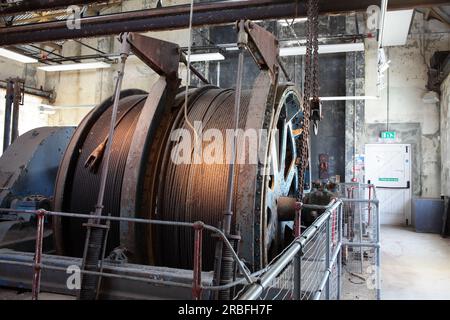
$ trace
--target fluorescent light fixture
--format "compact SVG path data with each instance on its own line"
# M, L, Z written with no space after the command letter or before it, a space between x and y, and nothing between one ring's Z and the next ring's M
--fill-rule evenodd
M41 114L45 114L52 115L56 113L56 111L54 107L47 105L41 105L40 107L39 105L39 110Z
M289 19L282 20L278 20L278 23L282 26L286 26L286 27L292 24L294 24L302 22L306 22L308 20L305 16L305 18L297 18L293 20L288 18Z
M48 72L66 71L81 70L93 69L108 68L112 65L109 64L104 62L93 62L91 63L82 63L66 64L56 65L42 66L37 68L39 69Z
M232 46L234 47L226 47L225 50L228 51L237 51L240 49L236 46Z
M362 100L378 100L381 98L374 96L333 96L335 97L332 96L328 97L320 97L320 100L323 101L343 101Z
M6 49L0 48L0 56L20 62L25 63L36 63L39 61L38 60L12 51Z
M414 12L414 9L407 10L389 11L386 14L384 25L384 29L382 37L382 47L391 46L401 46L406 45Z
M224 60L225 58L222 54L218 53L205 53L203 54L191 54L190 57L190 62L213 61L215 61Z
M354 52L359 51L364 51L364 43L350 43L348 44L335 44L319 45L319 54L336 53ZM296 47L289 47L280 49L280 56L285 56L306 55L306 46L298 46Z

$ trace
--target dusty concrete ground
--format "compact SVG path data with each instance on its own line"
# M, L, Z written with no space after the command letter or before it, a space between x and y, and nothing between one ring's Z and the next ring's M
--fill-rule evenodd
M445 239L436 234L416 233L412 228L384 225L381 228L381 299L391 300L450 299L450 239ZM369 290L363 278L367 278L367 274L351 273L355 268L344 268L343 281L342 285L343 291L343 298L347 300L370 300L375 299L375 291Z
M450 299L450 238L445 239L436 234L416 233L413 229L393 226L382 226L381 238L382 242L381 272L382 286L382 299Z

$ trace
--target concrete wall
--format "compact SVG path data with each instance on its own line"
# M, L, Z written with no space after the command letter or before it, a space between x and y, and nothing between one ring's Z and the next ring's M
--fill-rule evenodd
M441 193L440 170L441 163L440 146L440 109L438 104L425 104L422 99L427 90L427 66L434 51L450 50L449 34L441 32L447 31L444 26L434 21L424 21L422 15L416 12L406 46L393 47L385 48L388 58L392 63L386 74L386 88L379 93L376 86L377 72L377 59L376 42L372 39L366 40L365 94L371 96L379 95L380 99L366 101L364 121L365 127L359 142L360 148L366 143L379 142L380 131L388 130L398 131L398 143L411 143L413 151L413 196L438 197Z
M443 83L441 87L441 193L446 196L450 196L450 145L449 147L450 139L450 115L449 111L450 105L450 74Z

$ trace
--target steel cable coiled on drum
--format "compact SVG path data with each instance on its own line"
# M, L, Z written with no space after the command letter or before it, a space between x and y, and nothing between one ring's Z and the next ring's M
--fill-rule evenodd
M155 218L176 221L202 221L208 224L218 226L222 219L225 206L228 169L226 141L227 134L226 130L232 128L233 120L234 90L226 89L211 89L198 96L196 100L189 104L188 118L191 123L201 122L204 132L211 129L220 131L223 140L222 159L217 159L219 163L209 164L205 163L177 164L178 158L171 159L172 154L176 153L177 143L168 143L165 152L165 167L161 173L165 178L159 189L158 203L159 203ZM171 231L160 232L154 242L160 253L158 260L164 265L175 266L187 268L192 265L192 255L193 231L185 228L171 228ZM182 116L178 115L171 131L181 128L190 131L191 140L191 159L195 160L194 149L197 139L201 139L202 133L193 131ZM205 253L204 266L211 270L213 262L214 242L212 237L205 237L203 243ZM249 93L245 92L242 97L242 114L239 127L243 129L247 114L249 99ZM209 144L218 141L201 141L202 150ZM236 169L235 180L239 180L239 173Z

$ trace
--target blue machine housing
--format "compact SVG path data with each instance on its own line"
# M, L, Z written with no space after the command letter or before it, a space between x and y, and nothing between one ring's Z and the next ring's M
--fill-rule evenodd
M60 162L68 144L74 132L75 127L43 127L31 130L20 136L5 152L0 158L0 207L4 208L17 207L23 206L16 201L34 202L38 202L44 199L49 199L53 196L55 180Z

